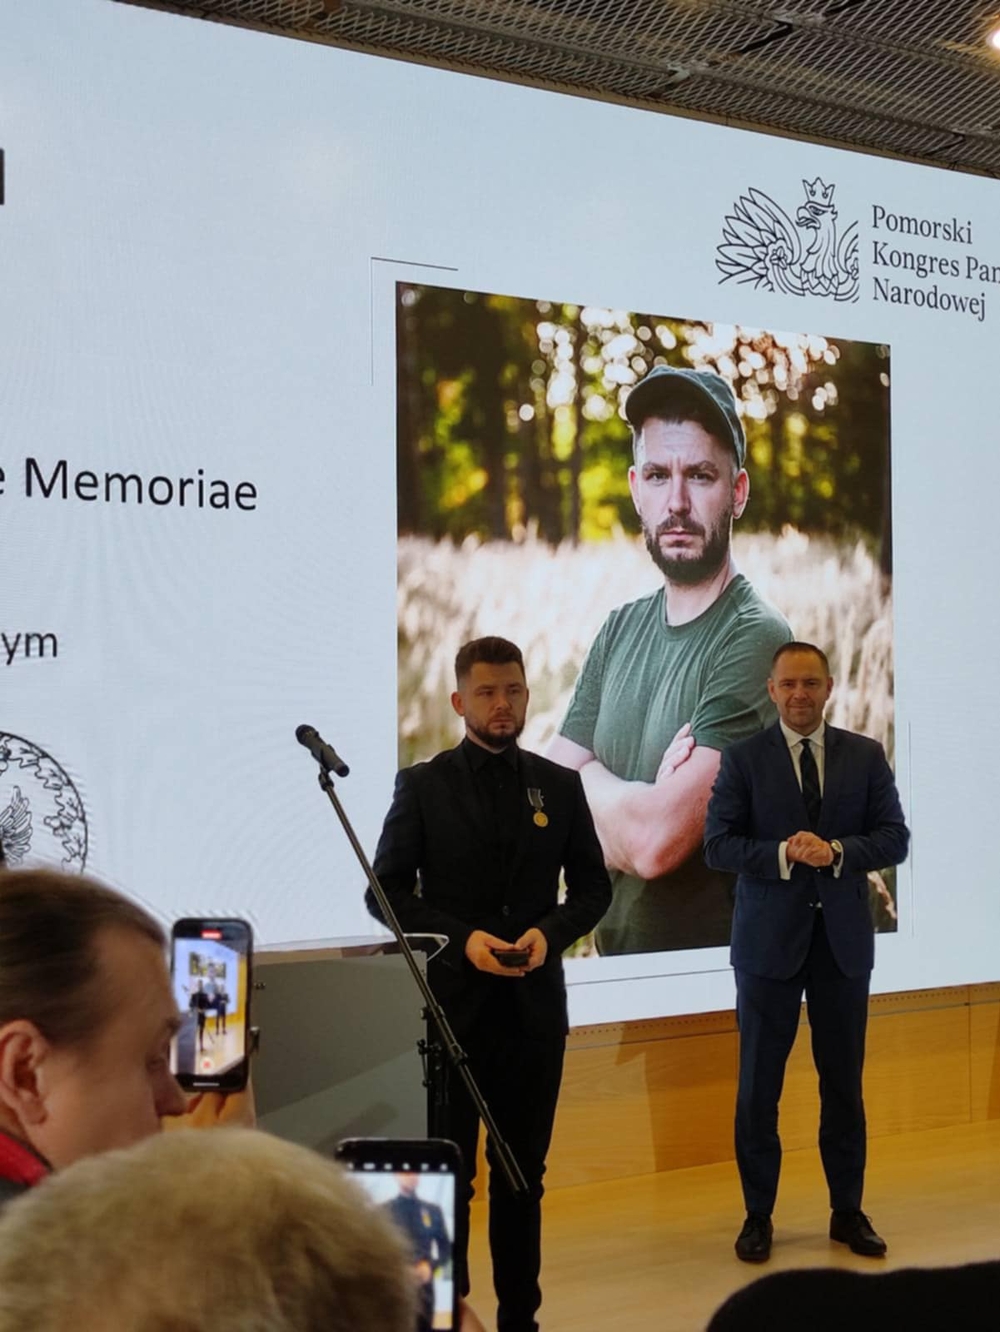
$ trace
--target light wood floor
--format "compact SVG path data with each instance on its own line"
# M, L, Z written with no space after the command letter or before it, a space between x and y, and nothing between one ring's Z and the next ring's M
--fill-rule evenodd
M881 1262L859 1258L829 1240L825 1184L816 1150L786 1152L775 1220L775 1239L771 1262L757 1268L739 1263L731 1248L744 1216L734 1164L726 1163L551 1190L544 1203L542 1332L588 1332L592 1329L703 1329L713 1311L732 1291L763 1274L788 1268L842 1266L869 1273L896 1267L946 1265L1000 1257L1000 1119L871 1140L864 1206L889 1245L889 1257ZM485 1205L473 1205L471 1257L472 1303L488 1327L494 1314L485 1229Z

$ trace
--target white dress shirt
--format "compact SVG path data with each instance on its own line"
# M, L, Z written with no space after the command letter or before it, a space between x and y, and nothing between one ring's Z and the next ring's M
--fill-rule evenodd
M803 736L789 728L784 722L779 720L780 728L790 753L795 773L800 789L802 785L801 768L802 740L809 740L817 771L821 796L824 790L825 774L825 721L809 736ZM779 870L780 876L784 881L791 878L792 867L788 862L786 852L787 842L782 840L778 847ZM834 875L839 878L842 862L842 856L837 856L835 847L835 860Z

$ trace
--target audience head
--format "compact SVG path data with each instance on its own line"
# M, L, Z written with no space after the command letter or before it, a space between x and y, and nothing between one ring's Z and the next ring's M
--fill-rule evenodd
M0 873L0 1129L26 1141L53 1166L60 1169L89 1154L126 1146L158 1131L160 1116L182 1113L186 1098L169 1070L169 1044L179 1022L165 959L165 935L155 920L134 902L91 880L47 870L7 870Z
M80 1323L80 1310L87 1311L86 1332L369 1332L413 1332L415 1295L403 1240L388 1220L332 1162L256 1130L218 1129L166 1134L124 1150L92 1157L49 1179L8 1207L0 1221L0 1332L55 1332Z

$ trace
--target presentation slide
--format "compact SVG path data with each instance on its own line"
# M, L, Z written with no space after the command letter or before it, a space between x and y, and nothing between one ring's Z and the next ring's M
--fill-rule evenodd
M828 649L836 683L829 720L877 736L891 757L913 838L908 862L871 880L877 992L996 980L1000 903L993 881L991 756L1000 740L989 682L1000 639L986 575L1000 555L995 389L1000 303L1000 186L998 182L409 65L100 0L35 0L0 15L0 835L11 865L52 864L98 876L171 919L205 915L249 918L260 949L379 934L363 905L363 877L294 731L313 725L351 765L337 792L372 855L398 769L461 739L449 702L454 651L469 636L500 633L523 646L532 698L524 744L543 753L574 729L603 624L664 585L630 496L627 391L656 365L713 370L731 386L746 433L748 493L732 537L743 589L784 627ZM653 882L621 873L609 922L567 957L571 1020L578 1025L732 1007L721 888L697 858ZM631 780L654 782L677 722L721 746L732 733L693 686L650 704L639 659L619 714L594 730L593 752Z

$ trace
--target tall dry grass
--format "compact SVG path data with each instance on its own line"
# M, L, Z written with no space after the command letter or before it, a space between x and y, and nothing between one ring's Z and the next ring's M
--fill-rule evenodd
M520 542L481 543L471 538L461 545L419 537L399 539L398 587L400 764L408 765L458 741L461 731L450 706L455 652L464 641L486 634L501 634L522 646L531 693L531 706L523 743L528 749L543 750L562 719L583 658L604 618L613 607L656 589L662 582L640 540L621 534L604 543L551 546L532 537ZM829 654L836 687L827 716L832 724L868 734L881 741L893 758L892 593L864 542L844 543L787 528L779 535L760 533L734 537L736 563L764 597L784 613L797 637L820 644Z

